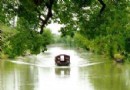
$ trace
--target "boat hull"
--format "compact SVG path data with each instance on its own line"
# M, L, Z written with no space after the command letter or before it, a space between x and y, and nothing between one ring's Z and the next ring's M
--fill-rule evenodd
M58 66L69 66L70 64L70 56L69 55L61 54L59 56L58 54L55 58L55 64Z

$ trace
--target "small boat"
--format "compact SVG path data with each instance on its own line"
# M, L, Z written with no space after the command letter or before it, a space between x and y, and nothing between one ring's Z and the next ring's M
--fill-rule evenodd
M114 58L117 63L123 63L124 61L124 55L120 54L114 54Z
M114 60L118 63L123 63L125 61L122 59L116 59Z
M70 56L65 54L59 54L61 55L57 55L55 58L55 64L58 66L69 66L70 64Z

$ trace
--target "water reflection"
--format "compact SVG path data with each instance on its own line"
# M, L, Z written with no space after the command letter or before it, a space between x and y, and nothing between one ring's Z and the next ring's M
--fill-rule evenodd
M55 74L58 76L65 77L69 77L70 75L70 68L55 68Z
M75 52L76 51L63 49L64 48L53 47L48 50L44 56L44 54L40 54L36 56L32 56L20 58L15 61L15 60L10 61L6 60L1 61L0 64L0 90L62 90L111 90L130 90L130 71L129 64L120 64L109 62L104 62L104 59L98 57L94 58L88 58L87 55L90 55L84 53L86 56L86 58L82 58ZM71 64L72 65L63 67L55 66L54 59L55 55L57 55L56 50L59 50L58 54L59 53L64 52L65 54L69 52L69 54L71 57Z
M35 86L36 88L35 82L37 78L38 77L34 77L37 75L35 75L37 71L36 68L30 66L26 66L22 67L15 64L13 64L9 62L3 61L5 62L1 62L0 67L1 65L0 70L0 90L34 90Z
M91 82L95 88L97 90L128 90L130 89L128 85L126 85L126 81L127 83L130 79L130 78L124 79L122 78L125 77L126 77L124 70L125 72L125 65L119 64L105 63L101 65L98 65L91 67L87 70L89 70L89 78ZM128 68L127 69L128 71ZM130 73L129 74L130 76Z

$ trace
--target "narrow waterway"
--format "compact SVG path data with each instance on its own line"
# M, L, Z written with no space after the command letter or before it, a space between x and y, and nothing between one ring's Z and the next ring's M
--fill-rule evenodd
M42 53L37 55L33 55L22 57L20 57L14 60L1 60L0 63L0 90L130 90L130 65L128 64L118 64L99 56L89 53L81 51L76 51L72 49L69 49L58 46L54 46L47 49L49 50L44 53ZM64 66L60 67L55 65L54 60L55 56L62 53L70 55L71 59L71 63L70 66Z

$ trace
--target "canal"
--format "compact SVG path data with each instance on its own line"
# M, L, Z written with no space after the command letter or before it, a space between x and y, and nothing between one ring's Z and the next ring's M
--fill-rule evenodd
M107 60L106 58L96 55L91 54L93 53L85 52L80 50L78 51L71 49L65 48L58 46L51 46L45 53L41 53L37 55L32 55L21 57L16 58L18 59L12 60L1 60L0 63L0 90L130 90L130 65L128 64L118 64L111 61L113 60ZM60 67L55 65L54 60L55 56L62 53L67 54L71 56L71 62L70 66L64 66Z

